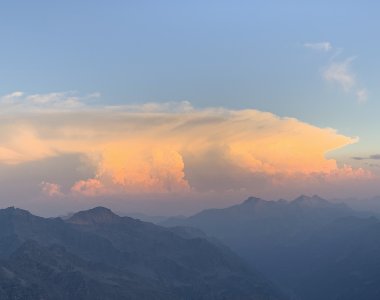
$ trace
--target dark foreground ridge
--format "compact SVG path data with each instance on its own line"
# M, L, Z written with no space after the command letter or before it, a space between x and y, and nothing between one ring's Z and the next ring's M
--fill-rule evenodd
M85 211L79 212L65 221L59 218L44 218L35 216L24 210L14 208L0 209L0 299L26 299L30 300L51 299L57 300L70 299L92 299L150 299L249 299L266 300L285 299L271 283L250 268L239 258L225 247L208 239L200 231L177 228L166 228L127 217L120 217L106 208L99 207Z

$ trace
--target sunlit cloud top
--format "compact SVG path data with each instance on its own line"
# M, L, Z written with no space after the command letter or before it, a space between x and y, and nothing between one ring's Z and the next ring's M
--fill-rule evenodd
M347 137L330 128L320 128L292 118L286 118L252 109L236 110L221 108L195 109L189 102L116 106L93 105L89 99L95 95L81 97L74 94L58 93L31 96L18 92L3 97L2 105L13 111L12 115L1 114L0 145L0 162L4 165L21 165L31 161L43 161L49 158L73 154L83 156L82 163L88 165L94 170L92 176L75 180L69 189L61 190L61 182L53 182L47 177L40 184L41 192L50 197L77 196L86 197L121 194L168 193L221 192L237 190L249 191L263 184L268 187L285 183L296 179L309 180L343 180L371 176L368 172L347 166L339 167L334 159L326 159L326 153L356 142L357 138Z

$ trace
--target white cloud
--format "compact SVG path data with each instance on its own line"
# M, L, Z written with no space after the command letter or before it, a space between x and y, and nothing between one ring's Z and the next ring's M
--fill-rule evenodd
M40 185L42 193L50 197L62 196L64 194L61 192L61 188L59 184L42 181Z
M68 110L81 108L86 106L86 103L92 100L100 97L100 93L95 92L87 95L79 95L74 92L57 92L42 94L29 94L29 95L19 91L17 91L10 94L0 97L0 105L1 111L6 113L13 112L18 112L23 111L28 112L31 110L35 110L35 111L48 109L52 110L56 109L61 110Z
M306 43L305 42L304 47L307 48L318 51L325 52L329 52L333 48L330 42L320 42L316 43Z
M16 100L24 95L24 93L19 91L17 91L10 94L5 95L0 98L1 100L0 102L3 104L13 104Z

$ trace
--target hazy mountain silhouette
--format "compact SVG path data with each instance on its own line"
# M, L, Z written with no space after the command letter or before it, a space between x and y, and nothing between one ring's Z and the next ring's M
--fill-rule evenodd
M303 299L317 300L318 299L345 299L349 300L360 299L372 300L380 299L380 222L376 217L360 218L352 216L338 219L321 228L315 232L297 248L299 255L299 280L296 289L297 294Z
M380 217L380 196L373 196L375 197L365 198L352 198L336 199L332 199L332 201L337 202L343 202L350 206L352 208L359 211L370 212L374 215Z
M59 218L43 218L35 216L24 210L12 208L0 210L0 299L173 299L285 299L275 287L260 275L245 265L243 261L225 247L206 238L201 231L177 227L169 229L126 217L120 217L108 209L99 207L74 214L65 221Z
M268 201L253 197L249 198L241 204L222 209L212 209L203 211L186 219L169 219L162 223L168 226L181 225L192 226L200 229L209 235L214 236L237 252L256 266L270 278L294 295L294 299L380 299L376 297L378 289L373 289L364 293L365 287L380 283L380 272L375 272L375 266L369 274L369 264L380 262L380 243L369 245L370 241L380 241L380 233L375 230L379 224L376 218L362 218L360 213L355 211L344 204L330 202L317 196L301 196L289 202L284 200ZM367 226L374 226L369 232ZM351 289L356 289L357 293L353 293ZM355 275L357 280L353 286ZM338 226L343 222L348 224ZM356 251L361 255L355 256ZM360 293L366 297L359 297ZM367 247L365 251L362 247Z
M140 213L133 213L115 212L120 216L126 216L146 222L150 222L156 224L158 224L166 220L169 217L165 216L151 215ZM180 217L182 216L177 216Z

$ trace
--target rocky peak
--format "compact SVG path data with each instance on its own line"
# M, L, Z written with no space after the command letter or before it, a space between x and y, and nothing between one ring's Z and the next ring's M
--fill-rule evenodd
M251 196L251 197L248 198L241 204L245 205L249 205L256 204L263 201L266 201L260 198Z

